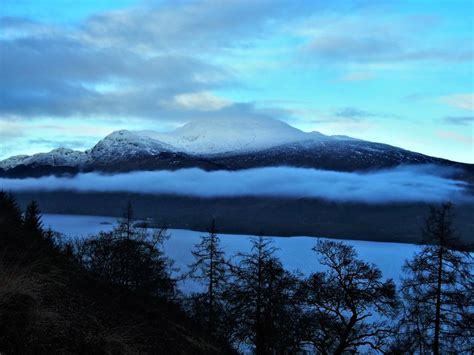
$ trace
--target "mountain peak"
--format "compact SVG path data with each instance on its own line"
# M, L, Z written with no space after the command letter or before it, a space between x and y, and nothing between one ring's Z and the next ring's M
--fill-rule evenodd
M182 151L193 154L206 155L229 153L235 153L255 151L310 138L313 137L309 134L304 132L281 121L267 118L243 118L230 117L228 118L208 118L196 120L190 122L170 133L160 133L144 131L143 134L166 143Z
M24 165L37 166L43 165L56 166L78 166L84 163L87 158L87 154L83 152L70 149L70 148L59 147L48 152L35 154L30 156L28 155L19 155L11 157L0 162L0 168L7 170L22 164Z
M103 159L114 160L119 157L128 156L134 156L142 154L149 155L156 155L162 152L174 150L167 144L146 136L137 132L126 130L119 130L111 133L101 140L91 149L90 154L93 159Z

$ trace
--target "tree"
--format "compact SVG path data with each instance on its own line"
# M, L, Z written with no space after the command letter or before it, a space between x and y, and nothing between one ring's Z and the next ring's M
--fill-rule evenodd
M405 311L401 323L402 335L398 340L398 347L404 347L407 351L414 350L424 353L431 351L434 355L449 352L460 352L472 350L472 340L474 336L473 323L474 317L472 305L474 304L474 278L472 272L472 255L461 245L453 223L452 204L446 203L438 207L431 207L423 229L422 248L412 259L406 262L404 267L405 277L402 284L402 292L405 302Z
M114 231L116 242L115 247L120 250L119 256L120 254L123 259L121 262L121 273L122 279L120 282L125 285L130 285L134 282L131 269L132 265L131 264L133 256L133 250L137 246L135 242L147 238L143 234L139 234L137 229L133 225L134 222L133 217L133 208L131 203L129 200L125 209L124 208L123 216L118 226Z
M31 254L38 253L40 249L46 246L50 247L54 244L47 239L41 221L41 215L38 204L34 201L28 204L26 211L23 216L21 211L18 206L15 199L11 194L0 191L0 247L6 246L15 254L19 249L25 254Z
M250 253L237 254L238 264L232 266L233 281L227 291L227 297L231 307L231 314L235 321L234 337L239 341L252 343L256 354L284 353L297 350L298 345L292 336L296 333L291 328L295 323L291 318L300 314L294 310L293 296L296 286L296 278L285 270L280 261L274 254L276 249L271 245L271 240L260 236L252 240L252 249Z
M357 254L353 247L340 242L328 241L320 241L313 249L319 256L320 263L325 267L327 271L314 273L308 278L303 286L305 294L306 304L303 309L308 313L306 318L310 320L305 336L308 341L322 354L342 354L348 352L356 352L359 347L368 346L375 350L381 350L384 344L384 339L391 330L385 317L393 316L397 308L397 300L395 286L392 280L383 281L381 272L376 266L357 259Z
M203 305L207 310L205 320L209 333L212 334L217 330L217 322L220 329L223 324L222 319L217 320L219 310L222 316L223 300L222 296L227 280L227 264L224 252L220 246L220 240L218 236L214 219L208 229L208 234L201 237L200 243L196 245L192 253L195 260L189 267L191 277L196 280L200 281L205 287L205 291L194 295L195 307L195 313L200 313L199 310Z
M152 294L170 297L174 294L175 284L171 277L171 261L165 257L162 248L162 243L168 236L166 228L158 229L155 233L150 235L147 229L134 227L133 222L133 209L129 203L120 224L110 232L102 232L97 236L79 243L77 253L82 265L98 277L133 290L145 291Z
M22 236L23 222L21 212L13 195L0 190L0 246L10 246L19 244L23 244Z
M38 241L43 239L44 235L43 226L41 219L40 211L37 202L33 200L28 204L23 221L23 226L25 233L29 234L33 238L37 239Z

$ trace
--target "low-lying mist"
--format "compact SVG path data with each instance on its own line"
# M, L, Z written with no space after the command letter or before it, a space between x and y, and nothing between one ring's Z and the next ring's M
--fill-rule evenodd
M194 168L174 171L143 171L105 175L97 173L84 173L71 177L57 177L53 176L21 179L0 179L0 189L11 191L46 191L69 190L81 192L123 192L153 194L173 194L194 196L206 198L221 197L254 196L289 197L299 198L304 197L319 198L334 201L344 201L374 203L407 202L436 202L448 200L456 201L472 199L466 195L467 183L453 178L456 171L449 168L430 165L419 166L402 166L397 168L367 172L343 172L287 167L261 168L236 171L206 171Z

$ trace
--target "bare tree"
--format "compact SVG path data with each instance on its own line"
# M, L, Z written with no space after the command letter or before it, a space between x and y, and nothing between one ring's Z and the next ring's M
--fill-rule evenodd
M321 354L341 354L349 352L356 352L359 347L368 346L375 350L381 350L384 345L384 339L390 331L389 325L386 316L390 317L394 315L397 309L397 300L395 286L392 280L383 281L381 272L376 266L357 259L357 255L353 247L340 242L328 241L320 241L313 249L319 256L320 263L325 267L327 271L314 273L309 277L304 286L306 297L306 312L310 314L311 321L306 331L306 338Z

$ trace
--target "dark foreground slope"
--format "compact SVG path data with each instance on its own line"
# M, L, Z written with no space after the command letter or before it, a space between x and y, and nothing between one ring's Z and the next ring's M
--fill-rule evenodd
M33 198L39 201L45 213L121 216L121 207L129 201L133 203L137 218L149 218L159 225L165 224L170 227L205 231L212 219L216 219L220 231L224 233L255 234L262 232L268 235L293 236L297 235L320 236L348 239L417 243L424 218L430 206L424 203L370 204L342 202L334 202L312 199L268 198L229 198L207 199L167 195L163 196L120 193L78 193L66 192L33 192L16 194L20 203L25 204ZM458 204L456 208L456 224L463 239L470 243L474 243L474 222L472 218L474 211L474 204Z
M136 353L159 354L220 354L229 352L227 347L219 346L194 324L175 301L129 290L112 284L107 280L95 278L79 265L71 254L60 250L36 229L31 229L21 218L19 212L12 209L8 200L0 198L0 354L125 354Z

